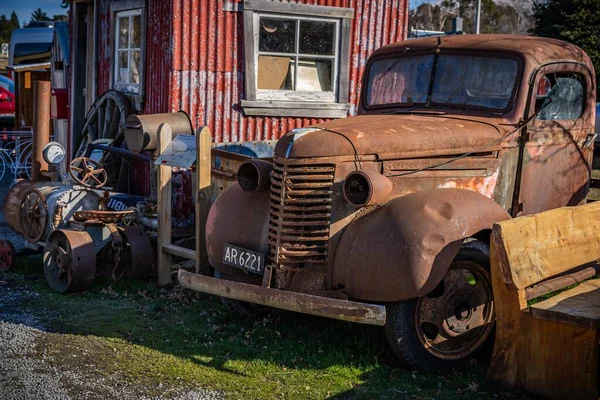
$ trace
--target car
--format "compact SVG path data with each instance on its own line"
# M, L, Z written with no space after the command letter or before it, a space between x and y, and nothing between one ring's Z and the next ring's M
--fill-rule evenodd
M509 35L460 35L443 37L414 39L384 46L374 52L366 64L357 115L291 130L277 141L272 159L252 159L242 164L237 173L238 182L221 191L206 217L206 254L214 271L211 277L180 270L177 277L183 287L219 296L240 309L244 301L288 310L384 327L391 349L404 364L423 370L451 368L466 359L484 355L493 340L495 313L490 266L490 233L495 223L515 217L586 203L592 157L596 106L594 66L584 51L574 45L554 39Z
M15 86L14 81L4 76L0 75L0 121L7 123L14 122L15 112Z

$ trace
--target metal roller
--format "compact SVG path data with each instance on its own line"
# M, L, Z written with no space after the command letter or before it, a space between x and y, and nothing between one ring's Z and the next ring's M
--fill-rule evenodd
M65 229L53 231L49 236L45 244L43 261L45 277L49 285L55 290L62 293L83 291L90 286L94 278L96 270L96 254L93 241L89 234L85 231L80 231Z
M34 183L29 180L21 180L9 189L4 200L3 207L3 213L9 227L17 233L22 234L21 230L20 213L25 195L25 193L34 187Z

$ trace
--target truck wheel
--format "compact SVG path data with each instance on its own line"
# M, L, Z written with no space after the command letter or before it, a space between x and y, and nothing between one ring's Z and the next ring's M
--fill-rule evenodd
M386 336L396 356L409 367L422 370L430 370L451 368L463 360L481 355L493 338L492 332L494 327L494 309L491 280L489 272L489 255L481 248L466 245L457 255L440 284L430 293L424 297L387 305Z
M262 315L267 312L267 308L262 306L229 298L223 297L219 297L221 303L225 305L229 310L240 315L245 316L251 316ZM228 275L222 273L215 269L214 270L213 277L221 279L228 279Z

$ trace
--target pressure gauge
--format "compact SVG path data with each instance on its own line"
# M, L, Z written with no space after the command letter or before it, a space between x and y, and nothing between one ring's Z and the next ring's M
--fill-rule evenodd
M50 164L56 165L61 163L65 158L66 152L64 148L60 143L56 142L49 142L44 148L42 152L43 157L46 162Z

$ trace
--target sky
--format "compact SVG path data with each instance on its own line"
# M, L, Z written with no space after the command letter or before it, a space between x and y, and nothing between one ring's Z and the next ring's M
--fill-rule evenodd
M51 19L53 15L66 14L67 9L62 9L60 6L62 2L61 0L0 0L0 15L5 15L8 19L13 10L17 13L20 23L23 24L23 21L29 22L31 18L31 14L38 8L41 8Z

